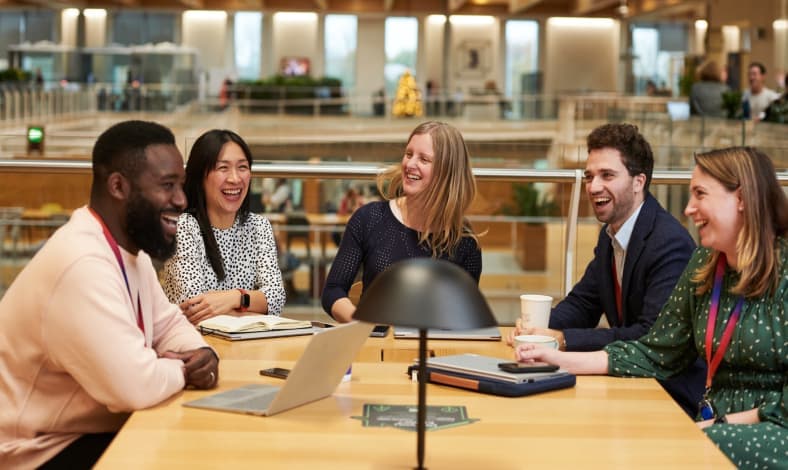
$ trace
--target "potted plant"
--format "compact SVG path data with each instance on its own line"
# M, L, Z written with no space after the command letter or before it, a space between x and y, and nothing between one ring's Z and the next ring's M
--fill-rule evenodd
M522 269L526 270L545 271L547 263L547 227L545 223L540 221L526 221L517 223L517 241L515 249L515 258ZM533 182L527 183L515 183L512 188L514 204L504 207L504 214L525 217L548 217L558 215L559 209L554 200L546 194L542 194Z
M726 111L728 119L740 119L742 116L742 95L741 91L731 90L722 93L722 106Z

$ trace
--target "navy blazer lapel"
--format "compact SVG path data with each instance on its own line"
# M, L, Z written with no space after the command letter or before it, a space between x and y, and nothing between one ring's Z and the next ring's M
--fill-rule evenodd
M629 290L629 284L632 277L632 273L645 246L645 240L653 229L659 206L655 198L649 194L647 194L643 205L636 221L627 247L624 271L622 278L622 304L625 304L624 300Z

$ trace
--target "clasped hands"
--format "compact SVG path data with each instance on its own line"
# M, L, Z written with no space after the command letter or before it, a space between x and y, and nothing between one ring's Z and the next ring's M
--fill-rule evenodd
M214 388L218 382L218 357L212 349L206 347L183 352L166 351L159 357L180 360L184 362L182 368L184 375L186 386L201 389L205 389Z

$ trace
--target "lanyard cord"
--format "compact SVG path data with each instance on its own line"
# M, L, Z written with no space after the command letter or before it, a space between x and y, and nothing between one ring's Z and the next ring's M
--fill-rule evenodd
M125 265L121 256L118 245L102 218L91 208L89 208L90 211L100 224L104 235L110 247L114 254L122 272L129 296L130 300L134 303L127 274L125 269ZM144 334L144 326L139 291L137 294L137 325Z
M714 337L714 332L719 305L726 261L725 255L721 252L716 266L714 283L712 290L710 308L705 337L705 349L706 361L708 365L706 381L706 391L710 390L713 376L714 376L730 343L734 329L740 315L744 300L742 296L739 297L735 306L728 318L718 349L712 355L712 345Z

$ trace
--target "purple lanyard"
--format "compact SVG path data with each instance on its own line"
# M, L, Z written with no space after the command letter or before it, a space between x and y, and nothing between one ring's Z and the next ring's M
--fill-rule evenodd
M130 286L125 268L118 245L114 238L102 219L92 208L88 208L89 210L101 225L103 233L108 243L114 254L122 272L129 296L133 305L133 298L131 293ZM138 291L137 300L137 325L143 333L145 332L141 307L140 297Z

